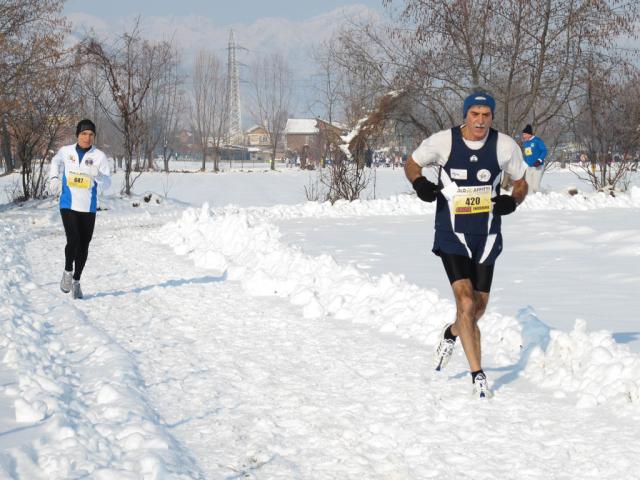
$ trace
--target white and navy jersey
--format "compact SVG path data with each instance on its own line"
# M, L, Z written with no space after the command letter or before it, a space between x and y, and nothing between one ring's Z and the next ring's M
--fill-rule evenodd
M506 171L514 180L522 179L526 171L526 165L523 160L521 150L515 141L508 136L491 129L486 137L479 141L468 141L462 137L461 127L455 127L451 129L438 132L425 140L412 155L413 160L420 166L436 165L440 167L438 177L439 184L442 188L437 199L435 229L449 231L459 234L470 234L485 235L500 233L500 216L493 216L491 199L500 194L500 184L502 171Z
M76 150L76 144L61 147L51 161L49 179L60 178L62 186L59 205L61 209L69 209L80 212L97 212L97 184L99 183L103 189L108 189L111 183L110 178L110 170L107 157L102 151L93 146L86 152ZM89 170L89 164L97 165L99 173L97 177L91 177Z

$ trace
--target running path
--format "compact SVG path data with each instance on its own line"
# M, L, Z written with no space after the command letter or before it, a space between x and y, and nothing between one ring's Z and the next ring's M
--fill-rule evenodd
M76 478L157 480L169 478L186 479L204 478L187 451L169 435L150 405L139 373L129 354L94 324L70 298L61 294L58 287L58 266L39 261L48 255L52 261L63 246L58 217L53 213L16 209L5 214L0 221L3 241L0 245L0 357L3 361L0 365L0 399L2 431L0 435L0 478L39 480L51 480ZM30 258L32 247L51 249L34 254L35 262Z
M70 311L65 328L73 330L72 319L92 327L83 334L102 337L127 353L143 383L140 388L161 425L177 442L170 447L192 458L204 478L307 479L351 478L391 479L414 478L538 479L543 478L633 478L640 469L637 422L614 417L606 408L576 409L573 399L554 398L547 392L534 392L523 379L504 385L492 401L480 403L469 398L470 385L460 348L445 375L431 373L431 353L418 343L383 334L362 325L328 319L303 320L300 309L280 298L251 296L237 283L196 268L187 258L175 256L169 247L153 243L154 221L142 226L123 218L120 222L99 221L83 279L84 301L74 301L57 291L60 258L51 252L62 252L62 235L43 235L31 240L26 251L35 288L31 305L57 329L55 309Z

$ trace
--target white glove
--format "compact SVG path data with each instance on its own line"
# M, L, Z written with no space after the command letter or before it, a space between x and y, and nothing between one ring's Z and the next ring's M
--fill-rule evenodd
M99 176L100 173L97 165L94 164L92 159L88 159L85 165L86 166L86 170L89 175L94 178Z
M58 195L60 192L61 188L60 181L58 177L52 177L49 181L49 193L53 195Z

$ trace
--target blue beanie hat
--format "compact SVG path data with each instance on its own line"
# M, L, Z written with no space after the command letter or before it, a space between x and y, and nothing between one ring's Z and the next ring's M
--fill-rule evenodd
M483 92L477 92L472 94L465 98L463 105L463 117L466 118L467 113L470 108L475 105L481 105L489 107L493 116L491 117L495 116L495 108L496 104L493 97L487 93Z

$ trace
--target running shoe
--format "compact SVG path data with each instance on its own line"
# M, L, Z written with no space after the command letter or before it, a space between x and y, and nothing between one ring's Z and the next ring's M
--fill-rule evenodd
M436 366L435 370L440 371L445 368L449 361L453 353L455 345L455 340L448 339L444 338L444 334L447 329L453 324L451 323L445 326L442 333L442 338L436 349L434 357L434 362Z
M72 295L74 299L81 299L83 298L83 294L80 286L80 282L74 280L72 284Z
M493 394L488 385L488 382L484 373L482 372L477 374L473 383L473 396L479 399L492 398Z
M64 270L66 271L63 271L63 275L60 284L60 288L62 292L67 293L71 290L73 278L71 277L73 276L72 272L68 271Z

